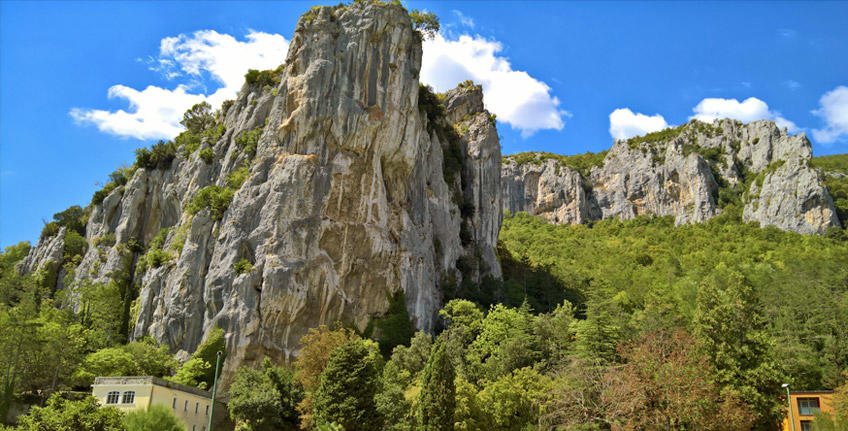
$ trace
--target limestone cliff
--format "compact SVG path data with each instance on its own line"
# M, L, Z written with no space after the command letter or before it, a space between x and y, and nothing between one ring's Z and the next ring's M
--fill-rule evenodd
M505 157L502 167L502 208L511 212L525 211L545 217L555 223L582 223L592 220L616 217L630 219L640 215L674 216L677 224L702 222L720 214L727 205L743 206L743 219L802 233L822 233L832 226L840 226L831 198L818 172L810 167L811 151L810 143L804 134L791 135L770 121L758 121L746 124L730 120L722 120L708 124L696 121L678 127L615 143L603 158L597 157L590 171L586 166L586 156L563 157L544 153L526 153ZM584 174L574 168L582 163Z
M148 167L137 165L94 203L85 233L90 247L73 273L74 283L130 280L141 292L130 313L134 337L150 335L186 358L216 326L224 329L228 353L225 376L241 365L254 363L266 356L285 361L297 352L299 340L311 327L341 321L363 329L371 318L387 311L391 296L401 290L416 327L431 331L445 291L464 278L501 277L495 250L501 220L500 185L500 150L497 132L483 106L481 88L467 84L438 97L418 85L422 42L403 7L375 2L355 2L347 6L313 8L299 20L285 63L280 68L250 77L235 100L226 104L194 144L178 136L174 160L159 157L155 147ZM43 241L33 251L31 267L56 248Z

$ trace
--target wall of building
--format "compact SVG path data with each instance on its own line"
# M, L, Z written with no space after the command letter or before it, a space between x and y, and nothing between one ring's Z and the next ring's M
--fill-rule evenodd
M801 415L799 409L798 398L817 398L819 401L819 407L822 412L834 414L834 409L832 403L832 392L816 391L800 391L790 393L790 399L792 408L791 415L794 425L794 431L802 431L802 422L807 421L813 421L816 416L810 415ZM793 431L788 412L784 419L782 431Z

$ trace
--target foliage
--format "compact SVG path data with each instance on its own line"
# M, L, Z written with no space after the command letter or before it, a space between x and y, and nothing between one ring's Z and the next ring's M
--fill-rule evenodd
M832 155L815 157L811 159L811 165L815 168L819 168L827 172L836 172L846 174L848 174L848 154L836 154Z
M744 275L723 265L719 265L705 281L698 293L698 308L695 321L695 333L701 344L701 348L716 370L716 380L726 391L735 393L749 404L758 416L758 428L768 428L780 418L782 411L780 383L785 380L780 366L774 358L772 343L766 331L766 322L758 308L758 301L752 287Z
M161 404L152 404L146 409L129 412L124 420L127 431L182 431L186 428L173 413L168 408Z
M136 160L135 165L139 167L151 170L154 169L166 170L170 168L172 161L176 158L178 145L171 141L166 142L161 140L149 149L145 148L136 149Z
M376 330L376 339L384 356L388 356L396 346L407 345L416 331L407 310L405 296L401 289L389 298L389 308L385 315L374 319L371 323Z
M211 216L213 220L221 220L231 201L234 194L234 190L228 187L220 187L212 185L200 190L189 203L185 208L188 213L193 215L202 210L208 208Z
M242 259L235 263L234 268L235 274L239 275L253 271L254 267L252 263L246 259Z
M332 351L320 379L320 383L314 394L314 419L317 424L338 423L345 431L370 431L378 428L382 422L376 408L375 397L379 389L378 369L379 365L377 354L369 348L368 343L363 340L353 340L339 346Z
M508 251L514 259L542 268L565 287L581 293L583 301L574 303L576 314L582 318L576 325L575 351L617 362L616 346L662 326L694 324L703 281L713 285L719 281L709 277L723 265L723 270L741 274L752 292L744 298L757 301L744 307L759 314L765 326L754 331L773 346L773 360L784 365L793 384L811 388L832 388L842 383L841 371L848 367L848 311L848 293L844 288L848 275L848 241L757 227L723 215L701 224L674 226L673 218L639 218L627 221L603 220L588 226L554 226L539 218L518 214L505 217L500 237L502 250Z
M150 375L158 377L169 376L173 370L177 368L177 363L170 354L167 346L160 346L150 338L145 338L124 345L104 348L92 353L88 354L74 373L73 378L78 386L86 387L93 383L94 378L98 376L143 376Z
M230 417L239 424L240 429L255 431L285 429L292 430L297 429L299 423L296 407L303 397L302 389L293 379L293 371L284 367L274 367L266 357L261 370L245 367L238 370L229 391L230 399L228 406Z
M320 378L328 362L330 355L335 348L350 341L360 340L360 336L349 329L337 327L333 328L323 325L316 328L311 328L308 333L301 338L300 342L301 350L294 363L296 371L294 378L296 382L302 386L306 392L304 399L299 403L297 408L300 413L301 424L302 429L310 429L315 425L313 421L313 401L312 394L318 387L320 383Z
M839 154L835 155L815 157L811 161L811 165L824 171L823 181L833 199L837 214L843 228L848 229L848 154Z
M226 179L227 183L231 189L235 190L239 189L249 176L249 165L246 163L228 175Z
M620 367L610 367L605 378L610 380L610 403L616 403L618 414L616 421L626 429L658 430L675 429L733 429L750 429L753 419L753 415L741 398L722 388L713 379L716 370L710 365L707 357L697 352L697 347L693 338L681 330L670 331L662 329L656 333L644 335L638 342L625 346L621 354L625 364Z
M251 161L254 157L257 149L258 141L264 129L264 126L260 126L239 135L235 140L236 146L246 154Z
M420 421L422 430L429 431L452 431L454 427L455 388L454 384L455 372L450 359L446 351L446 343L442 340L435 343L422 377L422 387L419 397Z
M537 423L546 397L551 389L550 380L531 368L525 367L499 377L498 379L486 385L479 395L479 400L485 419L489 424L488 429L495 429L507 431L520 431L529 429Z
M73 261L77 263L80 262L88 246L88 244L84 236L81 235L74 230L67 230L64 238L63 259L66 261Z
M554 160L559 164L565 166L570 167L578 171L584 178L588 178L592 167L603 167L608 150L595 153L588 152L569 156L556 154L547 152L526 152L509 155L504 157L504 162L513 162L519 166L528 163L538 166L548 160Z
M439 19L434 13L430 12L416 10L412 10L408 13L412 22L414 30L419 32L424 38L431 39L439 32L440 26Z
M270 86L274 87L280 83L283 69L282 65L276 69L260 71L253 69L249 69L245 76L246 83L250 86L257 86L259 87Z
M212 149L207 147L200 150L199 155L200 158L207 164L211 164L213 163L215 158L215 154L213 150Z
M212 330L204 341L195 351L187 362L183 364L174 376L167 379L179 383L197 387L203 389L208 388L212 388L214 381L217 352L222 352L221 361L221 368L226 358L226 348L223 330L217 327Z
M100 407L94 397L87 397L79 401L71 401L64 399L58 393L51 396L44 407L33 406L28 413L19 420L16 431L65 431L69 430L80 431L124 431L124 414L113 407Z
M188 131L195 134L199 134L211 127L214 123L215 119L210 106L207 102L202 102L192 106L191 108L184 113L183 118L180 122Z

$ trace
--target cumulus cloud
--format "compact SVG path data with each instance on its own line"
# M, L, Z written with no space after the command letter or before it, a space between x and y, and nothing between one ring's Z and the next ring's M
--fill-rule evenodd
M614 140L622 140L667 128L669 126L662 115L658 114L651 116L633 112L628 108L619 108L610 113L609 118L610 125L609 132Z
M750 97L741 102L736 99L708 98L704 99L693 108L694 115L689 118L707 122L711 122L716 119L730 118L744 122L748 122L765 119L774 121L778 127L785 128L794 133L801 131L794 123L782 117L779 112L770 110L767 104L763 101L754 97Z
M235 97L244 80L244 75L248 69L273 69L283 62L288 48L288 41L281 35L250 31L242 42L229 35L210 30L202 30L161 40L158 58L150 59L151 69L161 72L168 80L181 79L185 81L172 89L150 86L141 91L122 85L115 85L109 88L107 97L127 100L128 110L119 109L115 111L81 108L73 108L69 113L77 122L96 125L101 131L123 137L130 137L143 140L171 138L180 132L182 113L194 104L205 101L214 107L220 106L223 101ZM210 94L203 87L206 82L218 88Z
M822 143L832 143L843 138L848 137L848 87L844 86L839 86L834 89L824 94L820 99L818 109L811 112L825 120L825 127L821 129L814 129L812 133L815 140Z
M529 136L539 130L550 129L561 130L564 126L564 120L569 114L559 107L560 103L558 99L551 95L551 88L545 83L530 76L527 72L515 70L507 59L497 54L503 49L499 42L476 36L463 35L455 40L447 39L439 33L431 40L424 41L421 74L421 82L432 86L436 91L445 91L454 87L460 82L470 79L483 86L486 108L497 115L498 119L521 131L523 137Z

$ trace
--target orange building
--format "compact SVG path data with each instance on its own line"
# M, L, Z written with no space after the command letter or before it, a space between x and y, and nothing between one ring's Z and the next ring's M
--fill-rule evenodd
M833 391L820 390L822 391L790 391L790 398L791 412L788 412L783 422L782 431L810 431L812 428L812 422L819 411L833 414L835 413L832 401ZM794 424L793 428L790 418Z

